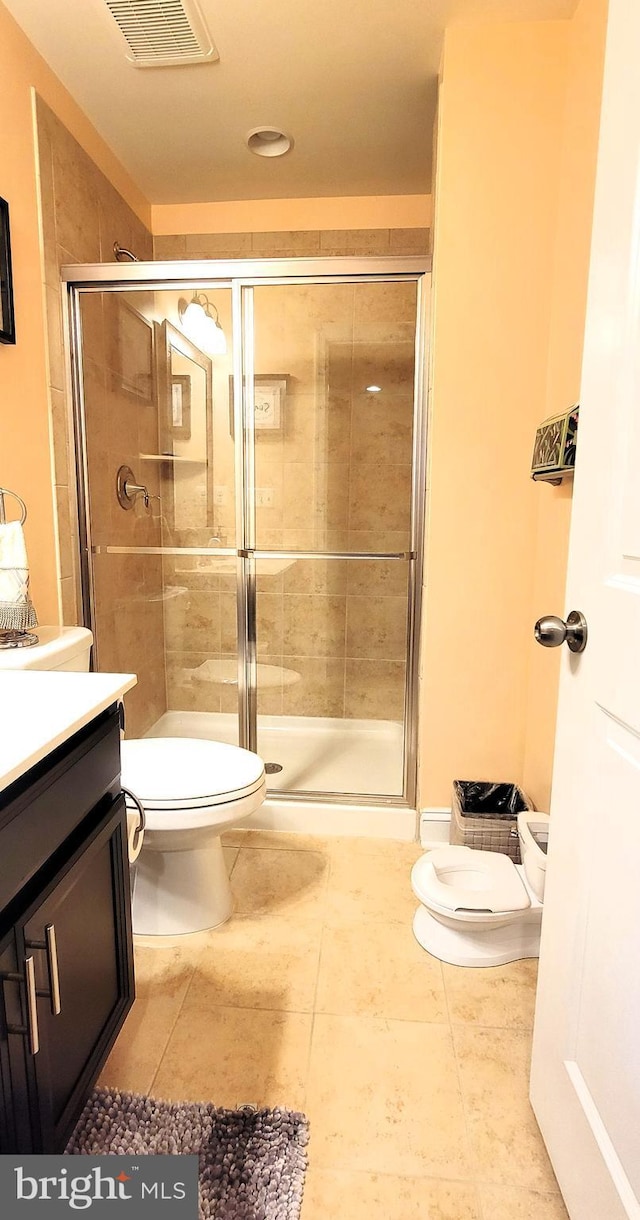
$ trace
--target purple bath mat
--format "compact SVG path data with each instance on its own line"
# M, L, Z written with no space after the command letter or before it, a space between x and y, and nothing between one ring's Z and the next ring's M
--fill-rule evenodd
M277 1108L256 1110L248 1107L237 1110L220 1109L210 1104L172 1103L137 1094L97 1089L88 1101L66 1149L67 1153L97 1155L185 1154L199 1156L200 1220L299 1220L307 1162L308 1120L302 1114Z

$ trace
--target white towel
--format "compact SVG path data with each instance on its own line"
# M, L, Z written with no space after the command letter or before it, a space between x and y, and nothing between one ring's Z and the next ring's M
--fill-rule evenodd
M0 524L0 630L25 631L37 626L37 617L29 597L29 567L22 525L18 521Z

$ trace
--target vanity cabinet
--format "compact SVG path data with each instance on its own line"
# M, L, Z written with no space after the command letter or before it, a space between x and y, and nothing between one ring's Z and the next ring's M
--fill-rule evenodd
M100 1070L132 1004L134 995L125 801L120 790L119 721L117 707L102 714L0 796L0 1152L62 1152Z

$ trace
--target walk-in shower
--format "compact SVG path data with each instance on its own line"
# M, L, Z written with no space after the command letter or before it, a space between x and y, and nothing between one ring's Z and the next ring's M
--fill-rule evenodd
M96 668L138 673L138 685L127 698L127 734L209 737L257 749L268 765L270 791L279 799L390 806L415 806L418 630L423 523L425 318L429 273L424 259L166 263L66 268L79 475L80 549L85 623L94 630ZM188 335L185 307L197 292L219 325L215 351Z

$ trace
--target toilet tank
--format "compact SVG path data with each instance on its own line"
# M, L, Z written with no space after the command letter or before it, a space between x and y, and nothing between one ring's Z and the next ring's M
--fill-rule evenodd
M45 626L36 628L32 633L38 637L38 644L31 647L0 649L0 671L31 670L89 672L90 652L93 640L92 632L83 627L57 627Z
M527 880L536 897L542 903L544 896L550 819L548 814L536 811L528 810L517 815L517 825L521 851L522 862Z

